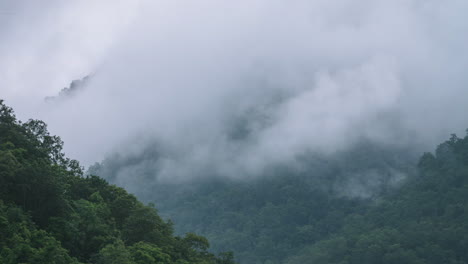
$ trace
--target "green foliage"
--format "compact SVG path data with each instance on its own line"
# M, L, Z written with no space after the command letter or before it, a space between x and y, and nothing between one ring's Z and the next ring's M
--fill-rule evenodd
M213 249L219 252L235 250L236 255L241 263L280 263L283 258L294 254L304 246L317 241L338 230L344 223L344 216L354 212L361 212L366 203L360 199L340 198L335 197L320 189L311 187L304 177L295 177L291 175L253 180L246 182L206 180L200 183L198 188L190 190L185 189L181 192L175 192L171 201L167 201L163 205L162 210L169 212L168 217L175 218L179 224L176 229L185 232L193 230L208 237L214 245ZM200 244L198 248L203 249L203 243L191 238L192 241ZM158 193L163 197L165 193ZM166 190L175 190L170 187Z
M154 206L141 203L136 197L96 176L84 176L79 163L64 156L62 152L63 143L58 137L50 135L44 122L33 120L23 123L17 121L12 110L0 102L0 263L60 263L185 264L233 264L234 254L225 251L234 248L239 259L249 263L273 264L278 263L297 264L301 263L354 264L378 263L387 264L437 264L441 263L456 264L468 263L468 148L468 137L460 138L453 136L438 147L434 153L426 153L420 158L417 171L405 168L410 161L402 162L397 158L388 164L384 160L391 160L396 155L368 146L322 166L318 165L329 161L304 158L309 167L296 171L285 168L277 168L263 176L250 181L205 179L187 188L182 188L178 185L161 185L152 190L161 210L178 221L177 229L186 236L175 236L172 222L163 220ZM376 193L362 196L336 195L344 190L340 185L349 176L363 168L371 168L372 172L384 176L379 178L383 183ZM388 176L395 166L409 175L404 185L389 189L392 178ZM212 241L214 252L225 252L216 256L208 251L210 244L206 238L196 235L192 231L205 235Z
M121 240L118 240L114 243L108 244L100 250L98 254L95 258L95 263L98 264L135 264L132 257Z
M1 263L7 264L28 263L39 263L71 264L79 262L74 258L69 256L67 252L55 238L44 230L38 230L28 217L20 208L13 206L6 206L0 199L0 257Z
M290 168L276 168L254 179L242 180L234 179L204 178L188 183L185 188L179 184L160 184L154 187L154 192L148 196L156 200L164 216L175 220L177 230L183 233L193 231L207 237L210 241L215 252L233 250L240 263L281 263L289 256L295 255L301 248L326 238L331 234L339 230L345 223L346 216L363 212L372 201L361 197L350 197L338 187L347 179L346 171L354 173L360 168L389 174L388 164L380 160L390 160L392 157L375 155L376 149L364 147L359 151L325 165L313 159L301 172ZM377 193L389 192L389 185L384 185ZM171 199L164 198L171 194ZM368 152L367 156L361 152ZM401 170L406 169L400 165Z
M434 154L427 153L422 156L419 163L419 174L399 190L389 195L360 215L347 217L346 223L341 230L328 239L323 240L303 249L301 253L289 259L288 264L311 263L347 263L351 264L372 263L394 264L399 263L423 263L427 264L448 263L457 264L468 263L468 205L468 136L462 139L452 136L449 140L439 146Z
M449 140L440 145L434 153L425 153L417 162L403 152L394 152L370 146L366 146L347 154L346 158L332 158L318 162L311 159L306 161L305 170L297 171L280 168L261 177L245 180L210 178L197 179L185 188L179 184L154 186L152 193L145 196L157 202L162 215L175 220L177 230L184 232L194 231L207 237L211 242L213 251L233 250L241 263L389 263L468 263L468 255L466 249L468 245L468 159L468 139L452 136ZM393 168L405 173L406 177L404 181L392 186L393 178L379 177L384 183L375 195L360 197L349 197L343 188L336 189L358 171L369 168L380 176L391 173ZM171 193L172 199L165 199Z
M171 259L169 255L163 252L163 250L155 245L143 242L139 242L130 247L130 251L133 258L136 264L157 264L170 263Z
M213 264L218 263L234 263L231 258L227 260L223 257L218 258L207 252L209 242L204 238L191 234L184 238L174 236L172 222L166 222L161 219L153 206L147 206L138 201L134 196L96 176L83 177L82 169L77 161L66 158L62 151L63 143L59 137L50 135L44 122L33 120L23 123L17 121L12 110L0 101L0 263L31 263L38 264L42 263L69 264L77 263L116 264L129 264L152 263L160 264L185 263Z

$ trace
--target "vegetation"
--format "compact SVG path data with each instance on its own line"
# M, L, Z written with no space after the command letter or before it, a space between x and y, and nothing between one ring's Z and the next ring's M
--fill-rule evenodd
M324 158L310 156L304 159L303 165L300 170L285 166L278 166L265 172L263 176L248 179L211 177L197 178L185 184L160 182L152 187L152 191L147 194L145 198L154 201L158 204L162 216L175 220L178 232L194 231L207 237L212 242L212 249L217 253L228 249L233 250L239 263L283 263L289 257L300 253L301 249L324 239L341 229L348 215L364 213L375 198L387 194L404 182L401 175L413 174L412 164L415 160L400 149L391 150L386 146L361 143L359 147L347 153ZM164 199L170 195L171 199Z
M59 263L133 264L152 263L156 264L169 263L179 264L196 263L203 264L233 264L233 255L225 252L218 257L208 252L209 242L203 237L190 233L183 237L173 236L173 224L162 220L154 206L143 204L123 189L109 184L104 180L96 176L83 177L82 169L77 161L66 158L62 151L63 143L59 137L50 135L44 122L33 120L23 123L17 120L12 110L0 100L0 263L8 264L29 263Z
M370 207L365 213L356 213L346 218L346 223L340 230L328 238L302 250L302 252L289 260L287 264L306 263L336 263L345 264L379 263L388 264L423 263L427 264L446 263L457 264L468 263L468 182L468 136L461 139L453 135L449 140L439 146L434 154L427 153L422 156L418 165L419 169L418 175L402 188L381 200L377 205Z
M12 110L0 101L0 263L87 263L104 264L108 263L233 264L234 255L229 252L216 255L209 252L210 245L207 239L191 232L203 234L214 243L212 251L220 253L232 248L242 263L285 264L364 264L371 263L394 264L440 264L468 264L468 137L453 137L438 146L434 154L425 153L413 167L413 159L402 150L395 151L363 143L358 149L327 160L308 157L303 159L306 166L298 170L286 167L277 167L254 179L222 179L214 177L199 178L184 185L172 183L159 183L151 186L151 192L141 196L156 201L164 217L175 218L177 225L162 219L153 205L144 205L135 196L97 176L85 176L78 162L64 157L61 138L49 134L45 123L33 119L23 123L17 120ZM116 172L119 168L102 163L95 167L96 172ZM405 175L405 181L398 181L400 174ZM361 178L358 172L370 173ZM182 236L174 236L174 229L178 231Z
M185 228L197 231L215 242L214 250L222 250L228 247L233 249L242 263L333 264L352 264L381 263L386 264L423 263L427 264L446 263L459 264L468 263L468 146L468 137L462 138L452 136L449 140L440 145L434 153L425 153L413 169L405 169L406 180L392 188L380 188L379 192L371 196L344 197L330 187L346 179L340 176L340 169L318 170L319 174L303 174L281 171L259 179L244 181L207 179L198 186L187 189L161 205L161 211L179 222L181 231ZM375 161L385 155L385 151L377 152L367 147L356 153L342 168L352 172L352 167L368 168L371 163L375 167L386 167L383 163ZM368 152L367 158L358 159L361 152ZM174 187L164 186L165 191L173 191Z

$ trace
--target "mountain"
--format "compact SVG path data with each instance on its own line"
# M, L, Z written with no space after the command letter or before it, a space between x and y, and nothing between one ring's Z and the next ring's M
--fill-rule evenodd
M176 230L182 234L191 230L204 235L212 241L212 248L216 253L232 249L240 263L283 263L287 259L299 253L302 248L327 238L330 234L339 231L348 215L363 212L377 200L405 184L415 174L417 159L411 149L369 142L362 140L349 150L327 156L318 154L306 153L293 164L281 164L272 166L260 174L249 177L242 175L235 177L218 176L209 172L205 175L197 175L193 172L192 178L181 180L159 179L157 171L159 160L165 158L164 152L158 150L158 145L148 144L146 150L125 155L113 155L102 162L91 167L90 171L105 178L111 182L130 188L142 199L157 204L162 217L175 220Z
M460 138L453 135L450 139L437 147L435 154L427 153L422 156L418 164L418 174L400 189L382 199L363 212L357 212L343 219L345 223L341 229L327 238L303 249L298 255L289 259L288 264L303 263L382 263L386 264L397 263L451 263L455 264L468 263L468 254L466 250L468 241L468 137Z
M30 120L24 123L16 119L12 109L8 107L0 99L0 263L10 264L25 263L48 263L65 264L76 263L117 264L169 263L186 264L190 263L217 264L234 264L232 253L227 252L216 256L208 251L209 243L206 238L190 233L183 236L175 236L172 222L163 220L152 204L145 205L134 196L96 176L84 177L82 169L77 161L67 158L62 151L63 143L59 137L50 135L44 122L36 120Z
M97 176L84 174L79 163L66 157L62 151L63 143L59 137L50 135L44 122L36 120L22 122L16 119L13 110L0 101L0 263L127 263L132 264L155 263L191 263L234 264L234 254L224 251L232 249L240 263L284 263L288 264L311 263L325 264L408 263L442 263L459 264L468 263L468 140L468 136L461 138L454 135L437 147L434 153L426 153L416 160L409 149L361 141L348 151L329 157L308 154L301 157L301 166L280 165L269 168L253 178L238 177L226 178L213 175L198 176L182 182L158 180L149 185L151 171L139 170L141 183L147 185L138 195L144 200L156 202L161 213L151 204L145 205L133 195ZM94 166L91 170L112 182L116 179L114 174L133 164L159 158L160 154L150 146L144 157L114 157ZM218 252L217 256L209 251L209 240L213 243L212 252Z
M157 203L163 218L175 219L178 232L194 231L211 239L213 251L233 250L239 263L284 263L288 264L311 263L357 263L468 263L468 256L465 250L468 242L468 160L468 137L459 138L454 135L447 141L439 145L434 154L428 152L417 159L410 147L403 148L366 142L361 142L348 151L329 157L309 155L303 156L300 168L292 166L275 166L252 178L228 178L211 175L200 176L186 181L170 181L156 179L152 167L137 166L137 164L156 164L160 155L152 145L142 156L114 156L93 167L94 172L114 182L118 182L117 174L128 173L128 177L136 182L131 187L135 190L140 189L139 198Z
M400 169L407 176L396 185L389 185L370 196L350 196L322 186L334 186L354 173L345 174L344 169L352 171L352 167L369 168L370 164L381 169L377 174L385 173L385 166L398 164L384 149L361 148L361 153L369 153L360 157L355 152L341 168L333 170L329 173L317 172L326 176L317 181L313 171L306 176L283 171L253 180L241 182L233 181L208 180L175 195L171 202L160 203L163 214L179 221L179 230L192 229L215 241L215 250L233 249L241 263L332 264L401 263L468 263L467 245L468 239L468 137L460 138L452 136L449 140L438 146L434 154L425 153L413 167L411 158L407 163L401 163ZM155 195L155 201L163 201L162 196ZM167 185L160 189L172 190ZM406 159L403 152L398 157ZM387 164L375 161L386 160ZM405 170L403 164L408 166Z

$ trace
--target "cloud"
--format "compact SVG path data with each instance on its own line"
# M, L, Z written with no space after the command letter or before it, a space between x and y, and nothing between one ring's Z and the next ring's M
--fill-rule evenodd
M4 1L0 8L2 22L0 28L0 35L2 40L0 46L0 74L1 96L10 100L12 105L17 106L19 115L24 111L30 114L36 112L34 108L29 106L39 107L43 97L55 93L69 84L71 80L83 77L88 74L97 70L102 62L109 48L117 41L123 29L132 19L136 5L129 1L93 1L89 0L73 1L47 0L48 1L19 0L17 1Z
M20 115L45 119L53 132L64 138L68 155L90 164L116 152L131 156L142 155L149 147L157 149L157 159L148 161L159 177L176 178L207 172L224 175L256 174L272 163L295 161L298 155L308 152L319 152L327 155L344 150L362 138L381 143L397 145L415 144L432 145L453 132L461 132L468 124L465 109L468 55L465 48L468 25L462 10L467 10L468 2L459 0L439 1L302 0L198 1L49 1L43 6L21 7L7 28L0 31L5 40L0 49L0 82L3 97L10 101ZM56 104L45 104L42 97L53 95L74 80L90 73L96 73L86 88L72 99Z

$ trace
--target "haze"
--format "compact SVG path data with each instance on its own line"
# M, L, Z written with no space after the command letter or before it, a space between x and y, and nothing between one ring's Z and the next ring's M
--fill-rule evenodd
M168 1L51 1L3 0L0 5L0 96L15 109L20 119L37 118L47 122L52 133L60 135L64 141L67 155L80 161L87 166L113 153L139 153L153 146L164 155L157 169L162 178L182 178L210 168L220 175L256 174L269 164L281 162L295 162L298 155L307 152L316 152L328 155L347 149L356 141L364 139L384 144L405 146L411 140L416 152L421 152L455 132L462 135L468 126L467 106L465 99L468 94L467 54L468 26L465 18L468 2L461 0L400 0L280 1L276 0L222 1L209 0L193 1L172 0ZM89 83L74 97L47 103L44 97L56 95L73 80L92 75Z

